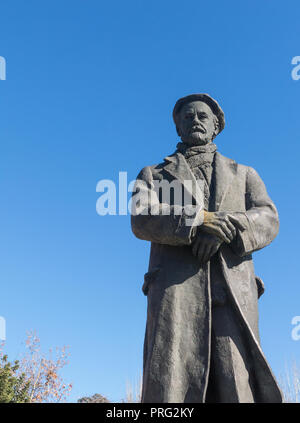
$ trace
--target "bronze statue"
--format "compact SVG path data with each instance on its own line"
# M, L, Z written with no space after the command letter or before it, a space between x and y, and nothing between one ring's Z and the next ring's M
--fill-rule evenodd
M258 298L264 291L263 282L255 275L252 259L252 253L269 245L278 233L279 223L276 207L268 196L264 183L253 168L239 164L219 153L213 140L225 127L224 113L218 103L207 94L193 94L178 100L174 108L173 117L180 140L174 154L165 158L163 163L145 167L138 175L133 195L132 230L137 237L151 242L149 270L145 275L143 290L148 299L147 322L145 337L142 402L164 403L205 402L221 403L256 402L282 402L282 395L260 347L258 327ZM164 181L170 184L177 182L182 190L179 195L172 194L164 198L157 186ZM190 204L183 203L181 194L188 192L191 199Z

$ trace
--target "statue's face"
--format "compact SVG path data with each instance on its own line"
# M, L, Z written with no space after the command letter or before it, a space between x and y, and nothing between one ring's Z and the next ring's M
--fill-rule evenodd
M205 103L201 101L193 101L195 102L185 103L179 113L179 117L177 127L178 133L184 143L191 145L204 145L212 141L217 132L216 119L210 107Z

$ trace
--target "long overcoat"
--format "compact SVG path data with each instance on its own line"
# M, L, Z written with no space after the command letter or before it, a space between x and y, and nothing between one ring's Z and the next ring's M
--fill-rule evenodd
M139 239L151 241L149 268L144 278L143 290L147 298L147 320L144 347L144 358L142 402L165 403L204 402L207 388L210 360L211 306L210 281L210 263L203 265L193 256L191 246L193 228L199 224L199 213L195 213L193 224L190 213L185 213L185 206L181 204L166 204L157 195L154 189L155 181L180 181L187 190L185 180L196 181L183 155L178 152L165 158L163 163L153 166L146 166L138 175L132 199L136 207L131 215L133 232ZM240 164L216 152L213 164L214 197L212 202L211 211L225 211L237 215L245 230L237 229L237 238L229 245L224 243L217 253L231 305L246 337L252 362L255 379L255 402L282 402L282 395L260 346L258 327L258 289L261 289L260 280L255 275L252 259L252 253L268 245L277 236L279 224L277 211L266 190L264 183L254 169ZM153 209L149 210L149 198L156 198L159 212L153 213ZM190 193L197 205L197 183L196 190ZM163 210L168 205L170 212L164 215Z

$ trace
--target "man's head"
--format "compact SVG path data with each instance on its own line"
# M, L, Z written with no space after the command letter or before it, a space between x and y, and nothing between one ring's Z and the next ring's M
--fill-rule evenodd
M224 113L216 101L206 94L194 94L178 100L174 108L173 115L174 120L178 134L184 143L190 145L204 145L212 141L216 136L225 127Z

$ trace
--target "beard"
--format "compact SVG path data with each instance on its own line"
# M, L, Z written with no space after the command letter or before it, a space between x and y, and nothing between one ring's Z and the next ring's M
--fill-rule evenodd
M205 132L201 132L197 130L193 130L191 131L190 131L186 134L182 134L181 137L182 142L188 145L205 145L209 143L212 139L208 137L206 131Z

